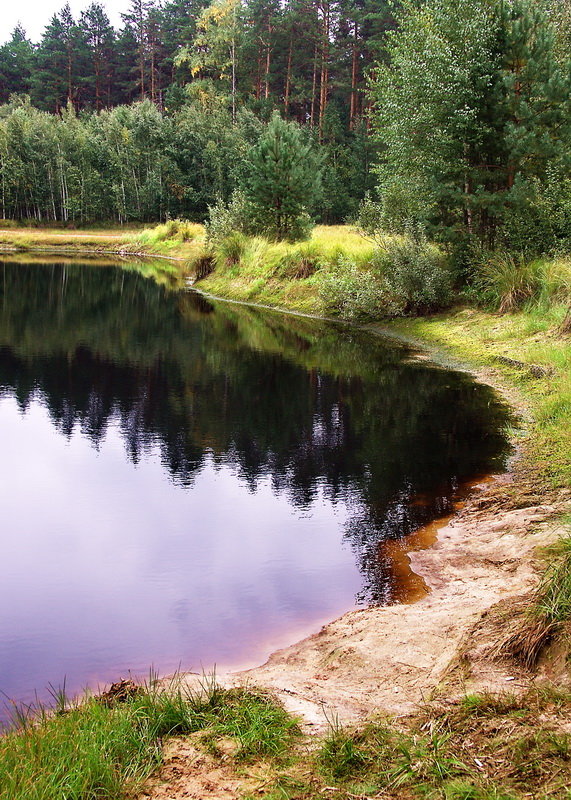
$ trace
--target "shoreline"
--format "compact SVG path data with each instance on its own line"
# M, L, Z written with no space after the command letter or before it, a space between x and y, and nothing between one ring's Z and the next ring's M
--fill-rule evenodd
M489 485L479 493L470 496L463 507L448 518L428 524L437 540L426 549L403 550L404 559L432 591L413 603L348 611L311 635L273 653L264 664L247 670L216 675L221 686L254 685L270 690L291 711L304 717L309 730L323 730L332 712L343 722L363 721L373 710L406 715L435 691L458 659L464 640L496 603L524 594L537 585L541 566L533 553L552 542L562 533L569 535L569 526L558 528L546 524L554 517L571 509L570 490L553 490L547 504L533 504L514 510L500 500L493 510L481 509L497 488L516 479L513 464L507 475L491 477ZM410 320L361 326L377 334L404 339L446 364L464 369L496 390L521 413L522 407L502 378L506 370L491 371L469 363L469 356L455 351L415 330L410 335ZM299 316L328 319L297 310L220 297L192 285L191 289L216 300L247 305ZM79 257L87 252L128 257L161 258L181 262L185 259L151 254L71 248L67 252ZM485 682L486 688L505 689L501 674ZM29 247L15 252L63 252L61 247L43 248ZM195 686L197 677L189 673L186 681ZM414 320L411 327L416 328L425 320ZM422 529L410 536L422 538ZM488 664L489 675L496 674ZM480 688L477 680L472 691Z
M501 512L480 507L493 496L494 490L509 480L509 475L494 476L480 492L473 494L462 509L436 524L436 541L429 548L405 552L411 568L431 590L417 602L352 610L324 625L319 631L273 653L263 665L239 672L217 673L217 682L224 688L245 686L263 688L279 699L288 711L301 718L307 732L321 732L329 726L332 715L342 724L362 723L374 713L409 714L436 692L459 659L464 641L496 604L525 595L537 585L542 564L535 554L569 531L569 526L554 526L551 520L571 509L569 492L554 495L549 503ZM471 681L463 681L462 692L501 691L507 689L505 668L484 658ZM197 689L196 675L180 673L188 686Z

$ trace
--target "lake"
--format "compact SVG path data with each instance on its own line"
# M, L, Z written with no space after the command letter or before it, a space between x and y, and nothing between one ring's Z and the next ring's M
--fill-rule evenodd
M70 693L123 677L147 675L151 666L160 673L251 665L355 606L407 600L406 580L385 547L449 512L465 485L504 467L510 449L504 432L510 413L490 387L476 383L469 374L433 364L410 346L354 327L205 299L202 295L145 277L138 269L103 263L17 263L6 258L0 265L0 436L2 441L0 627L0 690L7 699L28 703L64 685Z

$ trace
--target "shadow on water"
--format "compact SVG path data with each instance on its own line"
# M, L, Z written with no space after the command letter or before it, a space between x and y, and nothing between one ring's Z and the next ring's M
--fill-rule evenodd
M349 545L360 574L356 603L388 603L402 600L399 574L387 543L399 542L426 524L451 512L459 488L483 474L502 470L509 450L504 431L511 418L507 409L490 388L476 383L468 374L446 370L417 358L411 347L343 325L212 302L195 293L175 291L115 266L58 264L28 266L6 262L0 264L0 398L14 399L22 416L37 404L46 409L53 428L70 441L78 431L98 453L111 429L119 431L130 464L137 467L158 452L162 471L172 485L190 493L209 464L215 472L229 468L251 495L266 485L300 517L314 517L320 504L346 508L339 537ZM242 514L238 497L233 512Z

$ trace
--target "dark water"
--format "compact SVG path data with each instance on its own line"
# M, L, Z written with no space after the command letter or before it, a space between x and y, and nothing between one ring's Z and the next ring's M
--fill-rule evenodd
M214 305L193 292L176 291L118 267L71 264L0 264L0 437L1 445L0 690L11 698L27 701L50 684L74 690L132 672L143 675L151 665L162 672L252 662L357 604L388 603L399 593L390 564L378 543L403 536L449 510L455 491L465 482L502 467L508 450L502 431L508 413L490 389L418 358L409 347L347 327L220 303Z

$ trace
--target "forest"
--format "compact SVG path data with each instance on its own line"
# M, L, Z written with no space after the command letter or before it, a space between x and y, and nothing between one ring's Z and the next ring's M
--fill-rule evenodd
M432 0L404 5L366 0L214 0L209 4L194 0L133 0L121 30L113 30L102 4L92 3L75 20L68 5L52 18L39 44L32 43L19 26L0 50L0 214L6 219L87 224L96 221L159 221L170 217L204 221L210 205L229 202L233 192L248 186L249 157L276 113L298 132L295 147L311 151L318 184L307 195L305 210L315 222L336 223L354 219L365 196L377 227L401 231L420 225L431 238L456 245L468 241L543 251L560 247L570 236L569 219L571 132L569 45L571 37L571 13L567 5L546 0L469 1Z
M320 201L311 211L325 221L337 221L355 213L358 201L373 184L370 168L375 148L365 122L367 71L383 51L385 32L395 24L387 5L368 2L357 4L294 0L284 5L275 0L254 0L244 5L236 0L174 0L163 5L147 0L134 0L120 31L113 30L102 5L94 2L75 20L68 5L50 21L39 44L32 44L20 27L0 49L0 141L2 181L2 217L82 223L109 218L117 222L158 220L172 215L204 220L209 203L228 198L241 179L240 168L243 156L256 141L274 109L303 126L323 155L326 176Z

